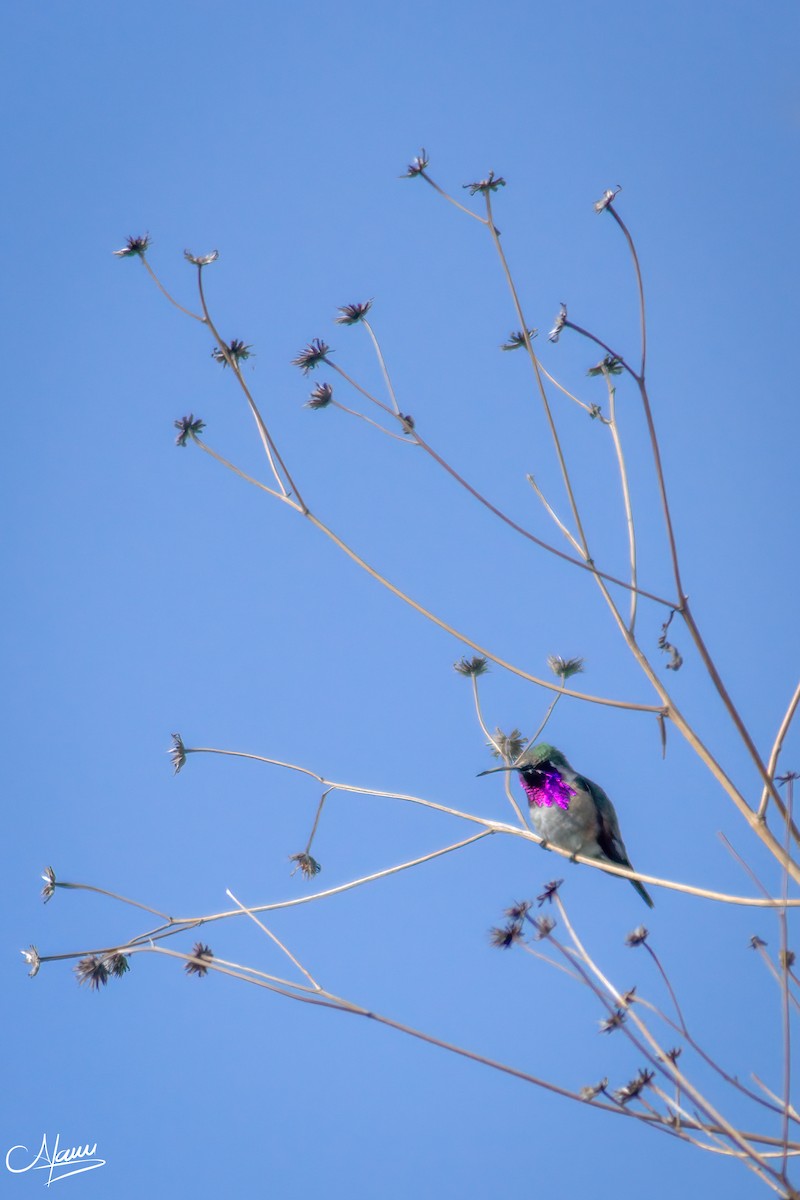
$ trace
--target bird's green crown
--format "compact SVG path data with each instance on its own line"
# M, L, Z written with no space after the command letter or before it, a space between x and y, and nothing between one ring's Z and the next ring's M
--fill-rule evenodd
M556 769L567 764L564 756L557 748L550 744L542 742L528 749L521 757L515 766L530 766L535 767L547 762L551 763Z

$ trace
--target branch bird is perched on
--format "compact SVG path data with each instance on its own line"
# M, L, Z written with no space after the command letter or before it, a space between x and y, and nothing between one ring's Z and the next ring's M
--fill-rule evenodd
M539 743L526 751L512 767L492 770L516 770L528 798L531 824L544 843L555 845L571 853L633 869L621 836L617 815L610 799L600 786L576 772L558 749L548 743ZM642 884L632 878L631 883L648 906L653 907L653 901Z

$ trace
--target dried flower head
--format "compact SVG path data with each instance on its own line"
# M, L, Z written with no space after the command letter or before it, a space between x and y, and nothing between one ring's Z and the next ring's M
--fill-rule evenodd
M423 147L418 154L407 167L405 174L399 178L411 178L423 173L429 164L429 159Z
M516 902L504 910L505 915L514 921L520 922L526 918L532 907L532 901Z
M121 257L132 257L136 256L143 257L150 246L152 244L148 234L138 237L132 236L128 238L124 247L111 253L116 256Z
M107 984L109 973L104 958L95 954L91 954L81 959L74 968L79 985L89 984L90 990L97 990Z
M186 416L174 421L174 426L179 432L175 440L175 444L180 447L185 447L188 443L189 438L195 439L202 431L205 427L205 423L199 418L195 419L192 412Z
M537 901L540 908L546 902L552 903L555 896L558 890L563 883L563 879L560 879L551 881L544 886L543 890L537 897Z
M479 656L473 656L472 658L462 657L459 661L454 664L454 670L462 675L474 677L480 676L488 672L488 666L486 658Z
M174 775L178 773L184 765L186 761L186 750L180 734L178 733L172 733L172 745L167 752L170 754L174 772Z
M253 356L252 348L239 339L234 339L228 344L223 344L224 348L216 347L211 351L212 358L225 367L232 363L235 366Z
M670 661L666 665L666 669L679 670L683 662L682 656L678 650L667 638L667 633L671 623L676 614L676 610L672 609L670 614L661 627L661 633L657 642L658 647L661 651L670 655Z
M306 375L325 360L330 348L322 339L314 338L292 361L292 365L299 367Z
M526 341L525 334L521 330L510 333L508 338L505 343L501 344L501 350L506 351L512 351L526 346ZM530 341L537 337L539 331L535 328L527 330L528 340Z
M318 410L327 407L330 403L333 397L333 387L328 383L320 383L312 391L305 405L313 410Z
M666 669L676 671L680 669L683 663L683 657L675 645L671 643L663 635L658 638L658 647L661 651L670 655L670 661L666 663Z
M519 758L526 743L519 729L515 728L507 735L496 727L492 741L487 743L492 749L493 757L497 758L501 757L513 763Z
M648 936L648 930L641 925L626 935L625 941L625 945L629 947L635 947L644 944Z
M549 916L541 915L532 920L536 930L537 941L547 938L556 924L555 920Z
M215 249L211 252L202 256L195 256L187 249L183 251L185 259L194 265L201 267L208 265L216 261L219 257L219 251Z
M599 1026L600 1032L608 1033L612 1032L621 1027L626 1018L626 1012L622 1009L618 1007L611 1016L605 1018L599 1022Z
M620 1007L627 1008L636 1000L636 987L634 986L620 996Z
M621 1088L614 1093L614 1097L618 1103L624 1105L633 1099L639 1096L645 1087L651 1082L654 1077L654 1072L642 1069L637 1077Z
M405 414L399 413L398 418L402 426L402 430L405 435L411 435L415 427L415 422L413 418L410 414Z
M582 1088L579 1094L581 1099L585 1101L592 1101L597 1095L605 1093L608 1086L608 1077L593 1085L589 1085Z
M593 205L595 213L600 213L606 209L613 201L618 193L622 190L621 185L618 185L614 190L606 190L601 198Z
M599 362L587 370L587 375L591 377L597 377L603 375L621 375L624 369L622 361L619 357L608 354Z
M130 969L129 957L120 952L107 955L104 959L104 963L110 976L120 978L126 974Z
M372 306L373 300L371 299L365 302L346 305L338 308L339 315L335 319L336 324L349 326L357 323L364 319L367 313Z
M500 176L496 177L493 169L484 180L465 184L462 187L469 190L471 197L478 193L485 194L491 192L495 192L501 187L506 187L506 181Z
M25 959L26 965L32 967L28 973L29 977L33 978L37 975L40 968L41 962L37 949L32 943L27 950L22 950L21 953Z
M45 882L45 887L41 890L41 895L44 903L46 903L53 897L57 885L55 872L52 866L47 866L41 877Z
M204 976L208 973L208 968L205 962L210 962L214 956L209 946L201 942L196 942L192 950L192 955L194 959L203 960L198 962L187 962L184 968L187 974L196 974L199 978Z
M503 949L508 949L518 942L522 940L522 926L521 921L509 921L505 926L499 927L493 927L489 932L490 943L493 947Z
M749 940L748 944L750 948L757 949L765 946L769 944L757 935L753 935Z
M567 322L567 308L563 301L559 312L555 320L553 327L548 335L548 340L553 343L557 343L561 333Z
M310 879L319 874L322 868L320 863L316 860L307 852L295 854L289 856L289 861L295 863L295 866L291 873L293 875L299 870L305 879Z
M779 965L785 970L789 970L793 967L796 960L796 955L794 951L790 949L785 950L781 949L778 954Z
M552 655L547 657L547 663L553 674L565 681L575 675L584 671L585 660L581 657L577 657L566 659L556 655Z

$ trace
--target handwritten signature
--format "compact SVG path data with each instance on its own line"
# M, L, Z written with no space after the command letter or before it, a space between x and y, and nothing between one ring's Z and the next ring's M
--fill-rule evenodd
M47 1137L45 1133L37 1156L26 1166L11 1166L11 1156L18 1150L27 1151L27 1147L20 1145L11 1147L6 1154L6 1167L8 1171L18 1174L34 1169L43 1169L49 1171L45 1186L49 1187L53 1182L103 1166L106 1161L96 1155L97 1145L59 1149L60 1134L56 1134L52 1155L48 1151Z

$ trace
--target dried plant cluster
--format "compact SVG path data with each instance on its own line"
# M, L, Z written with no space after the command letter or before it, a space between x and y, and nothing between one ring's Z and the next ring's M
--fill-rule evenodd
M780 1091L742 1082L709 1055L685 1019L671 982L644 926L628 934L627 946L651 958L669 1001L661 1007L635 989L618 988L580 939L555 879L536 898L513 905L490 935L494 946L523 952L552 965L595 996L601 1013L600 1031L630 1040L642 1062L637 1075L619 1087L601 1079L575 1091L412 1028L328 991L263 922L266 913L378 881L496 835L541 843L503 776L510 812L507 824L416 796L365 789L328 778L307 766L242 751L185 745L175 733L170 755L177 773L192 754L230 755L300 772L320 789L318 809L304 849L291 855L292 872L310 882L321 869L311 851L326 800L334 791L379 796L447 814L469 826L471 833L430 853L332 888L274 904L247 906L229 892L233 908L180 919L91 885L60 881L48 867L43 895L48 901L58 888L82 888L143 909L159 922L126 943L79 954L40 955L34 946L23 952L34 976L45 961L76 958L77 981L96 990L126 973L135 954L155 954L177 958L187 973L202 977L213 971L302 1002L361 1015L595 1109L602 1113L636 1121L709 1152L737 1159L779 1196L798 1198L789 1169L800 1148L790 1086L792 1038L800 1001L794 955L789 944L788 917L800 902L789 893L800 880L799 833L792 816L794 772L777 770L782 747L800 700L800 684L794 692L766 757L759 752L713 661L686 594L647 380L647 330L644 289L637 248L618 207L619 188L607 190L593 206L602 219L615 222L630 257L638 291L640 338L635 362L574 321L562 303L548 336L551 344L568 335L585 340L600 357L587 373L605 384L605 403L587 402L566 388L545 369L534 347L537 331L527 320L494 220L493 201L507 181L493 173L463 187L483 210L469 209L431 177L424 150L407 167L406 178L423 180L444 200L482 226L493 245L510 294L515 325L501 349L527 355L534 390L543 410L566 499L565 517L530 475L528 481L552 522L554 542L545 541L506 514L457 471L423 435L421 421L402 411L373 322L372 299L340 306L335 321L341 327L361 326L373 349L385 384L385 396L377 396L346 371L323 338L313 337L292 361L305 376L316 375L307 403L311 410L334 409L430 457L454 482L534 550L546 570L547 556L556 556L591 578L612 622L652 690L653 703L644 705L577 690L581 659L549 658L550 677L537 677L467 636L394 585L307 506L296 466L287 463L240 368L254 351L242 338L223 339L207 305L204 275L219 254L184 255L196 273L198 312L178 303L162 284L149 261L150 237L130 237L117 256L139 259L162 294L181 313L205 326L214 342L211 353L241 393L255 423L266 463L266 482L246 474L205 441L205 422L191 413L175 421L178 447L194 446L322 533L376 582L470 651L454 667L469 682L482 735L503 767L511 769L542 732L563 696L639 712L657 720L665 746L669 727L687 743L782 871L783 892L774 896L750 870L755 893L737 896L635 872L631 867L549 845L550 851L648 886L688 893L698 905L711 901L773 911L779 931L779 947L773 959L760 937L752 940L780 995L783 1083ZM555 400L578 406L609 435L618 474L628 551L628 569L624 578L606 571L593 555L556 418ZM628 464L617 419L615 382L624 377L634 386L646 425L669 562L672 589L662 596L641 584ZM731 732L751 758L762 784L755 800L737 786L675 702L658 667L678 671L683 656L667 635L691 646L727 713ZM492 664L551 694L538 730L526 732L491 730L482 711L480 681ZM244 915L282 950L296 975L294 982L217 956L206 943L189 939L198 926L224 923ZM637 614L642 600L660 607L664 620L655 653L637 636ZM724 1115L730 1097L751 1102L754 1128L744 1128ZM545 803L568 809L572 790L549 778L540 791ZM711 1091L696 1080L699 1066L719 1084Z

